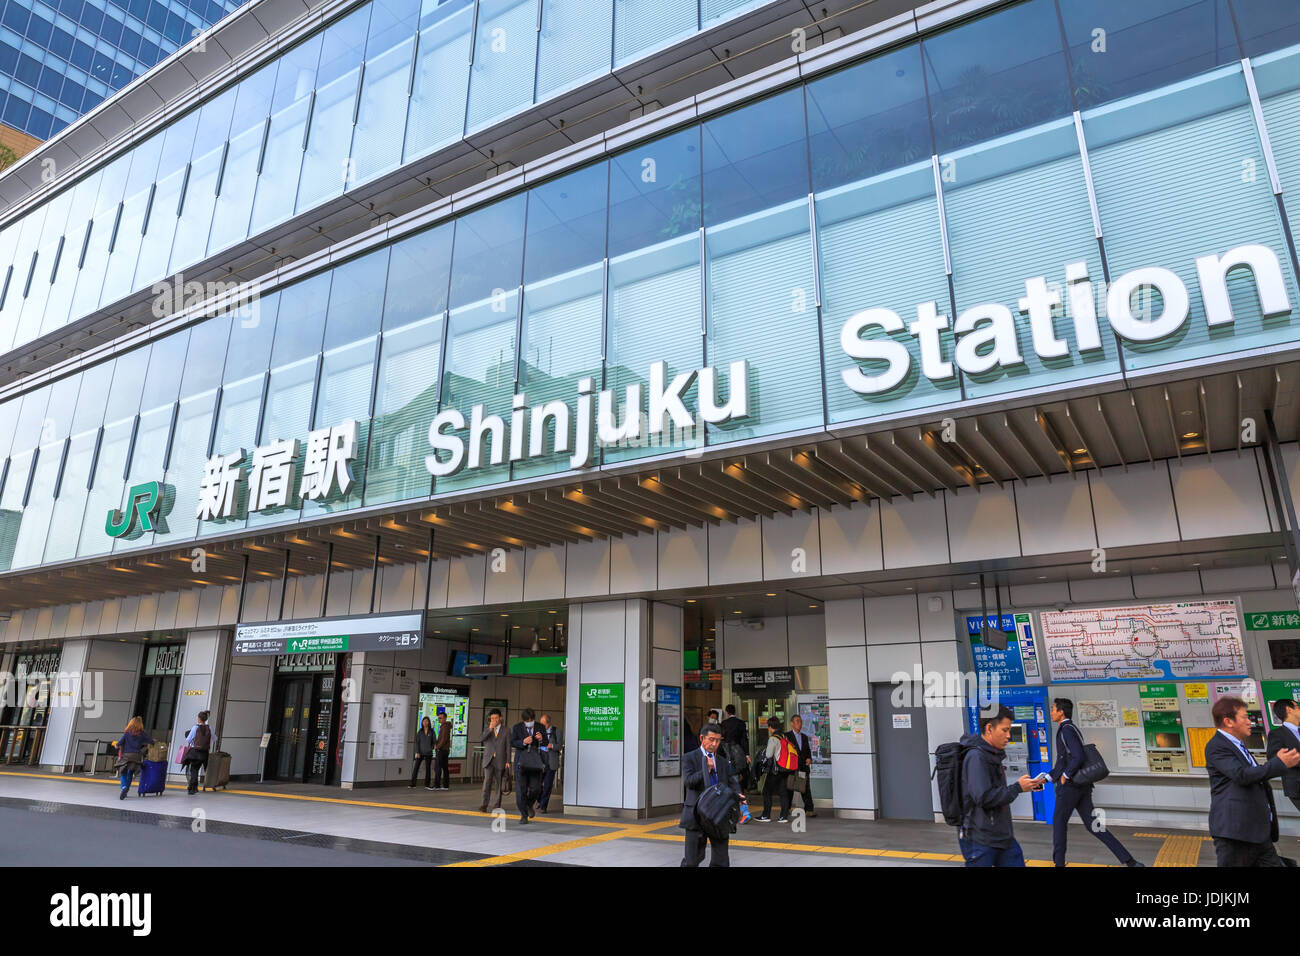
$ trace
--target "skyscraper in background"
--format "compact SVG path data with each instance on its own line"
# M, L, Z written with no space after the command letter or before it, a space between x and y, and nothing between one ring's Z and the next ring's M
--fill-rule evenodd
M0 142L19 155L58 132L239 6L242 0L4 0L0 20L0 126Z

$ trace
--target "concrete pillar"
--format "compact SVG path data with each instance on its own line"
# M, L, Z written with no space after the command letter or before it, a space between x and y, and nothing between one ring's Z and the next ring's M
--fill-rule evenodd
M228 676L225 669L231 638L230 631L220 630L190 631L187 637L184 664L178 697L172 735L168 750L169 772L175 774L184 773L176 759L187 732L195 724L199 711L210 710L214 731L219 737L215 748L232 754L231 774L256 772L260 730L254 738L246 726L243 707L221 706Z
M639 817L671 811L681 803L681 777L655 779L653 754L655 683L682 687L682 610L640 599L571 605L569 612L566 710L567 758L564 798L566 812L604 816ZM590 694L596 686L608 687L622 695L622 732L617 739L584 739L579 714L585 694Z

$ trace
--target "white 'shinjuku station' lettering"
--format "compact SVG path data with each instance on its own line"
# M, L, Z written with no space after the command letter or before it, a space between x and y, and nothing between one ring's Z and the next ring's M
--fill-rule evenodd
M555 399L536 408L527 406L525 394L514 394L509 424L499 415L485 415L485 404L473 405L468 424L463 413L455 409L442 410L431 423L427 437L434 453L425 457L426 469L437 478L452 475L465 468L474 469L484 466L484 441L489 443L487 464L496 465L511 462L552 454L569 453L571 468L588 468L593 462L596 445L614 445L641 437L642 384L626 385L622 422L617 421L616 390L607 388L594 395L593 378L579 379L575 421L566 401ZM747 361L730 362L726 402L719 405L716 372L712 366L679 373L668 382L666 361L659 361L650 365L647 428L651 436L663 433L671 425L683 430L695 423L683 400L683 394L698 379L698 417L711 425L744 418L749 415ZM469 429L467 455L466 440L453 432ZM547 448L548 422L554 436Z
M841 326L840 343L845 354L860 361L886 362L888 367L872 374L855 365L840 371L843 384L858 394L881 394L901 385L911 370L912 356L906 345L889 337L862 339L862 332L875 327L887 335L906 331L918 340L922 375L936 382L954 378L956 367L971 375L1024 364L1011 309L997 302L977 304L960 312L951 328L957 339L951 362L944 357L940 334L949 329L949 321L933 300L916 305L917 319L909 325L890 308L872 308L854 314ZM1167 338L1180 330L1188 318L1190 301L1187 287L1177 274L1162 267L1145 267L1126 272L1109 285L1106 296L1107 319L1114 332L1129 342L1145 343ZM1268 246L1247 243L1222 254L1201 256L1194 260L1208 328L1233 324L1234 318L1227 285L1227 274L1237 268L1249 268L1254 278L1262 317L1287 315L1292 309L1278 257ZM1070 345L1057 335L1055 321L1063 296L1049 286L1044 275L1025 280L1025 296L1018 300L1019 311L1028 317L1033 350L1042 359L1067 357ZM1082 354L1104 348L1087 263L1080 261L1065 265L1066 287L1076 346ZM1162 314L1148 321L1135 317L1131 299L1135 291L1154 288L1163 302Z

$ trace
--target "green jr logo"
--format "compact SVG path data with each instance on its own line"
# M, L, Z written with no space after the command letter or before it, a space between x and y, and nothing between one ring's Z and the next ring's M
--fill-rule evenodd
M163 498L161 482L151 481L130 487L125 513L111 508L107 515L105 528L107 535L118 538L130 535L135 536L155 530L155 521L159 516Z

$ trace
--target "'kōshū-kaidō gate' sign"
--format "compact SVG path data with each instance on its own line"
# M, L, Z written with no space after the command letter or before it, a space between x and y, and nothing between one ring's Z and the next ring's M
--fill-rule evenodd
M901 385L911 372L912 356L906 345L888 336L906 331L917 340L922 375L937 383L953 379L958 369L972 376L1025 364L1013 310L998 302L976 304L960 312L952 325L933 300L916 305L916 320L907 325L897 313L887 308L870 308L852 315L841 327L840 347L851 358L885 365L872 372L857 365L841 368L840 377L847 387L860 395L882 395ZM1106 318L1111 329L1128 343L1147 345L1170 339L1184 328L1191 310L1188 286L1170 269L1145 266L1125 273L1111 282L1105 296ZM1103 350L1103 331L1098 318L1093 281L1084 261L1065 264L1065 295L1044 276L1028 278L1017 308L1028 320L1031 346L1040 359L1061 359L1069 354L1069 343L1057 335L1057 312L1065 307L1072 319L1074 342L1081 353ZM1196 257L1195 264L1206 324L1210 330L1229 328L1235 320L1228 288L1228 273L1242 268L1252 272L1261 316L1268 319L1292 312L1281 264L1272 248L1246 243L1221 254ZM1139 318L1133 306L1133 294L1153 290L1163 303L1160 314L1150 319ZM943 355L941 334L950 330L957 339L951 360ZM863 338L872 329L884 336Z

